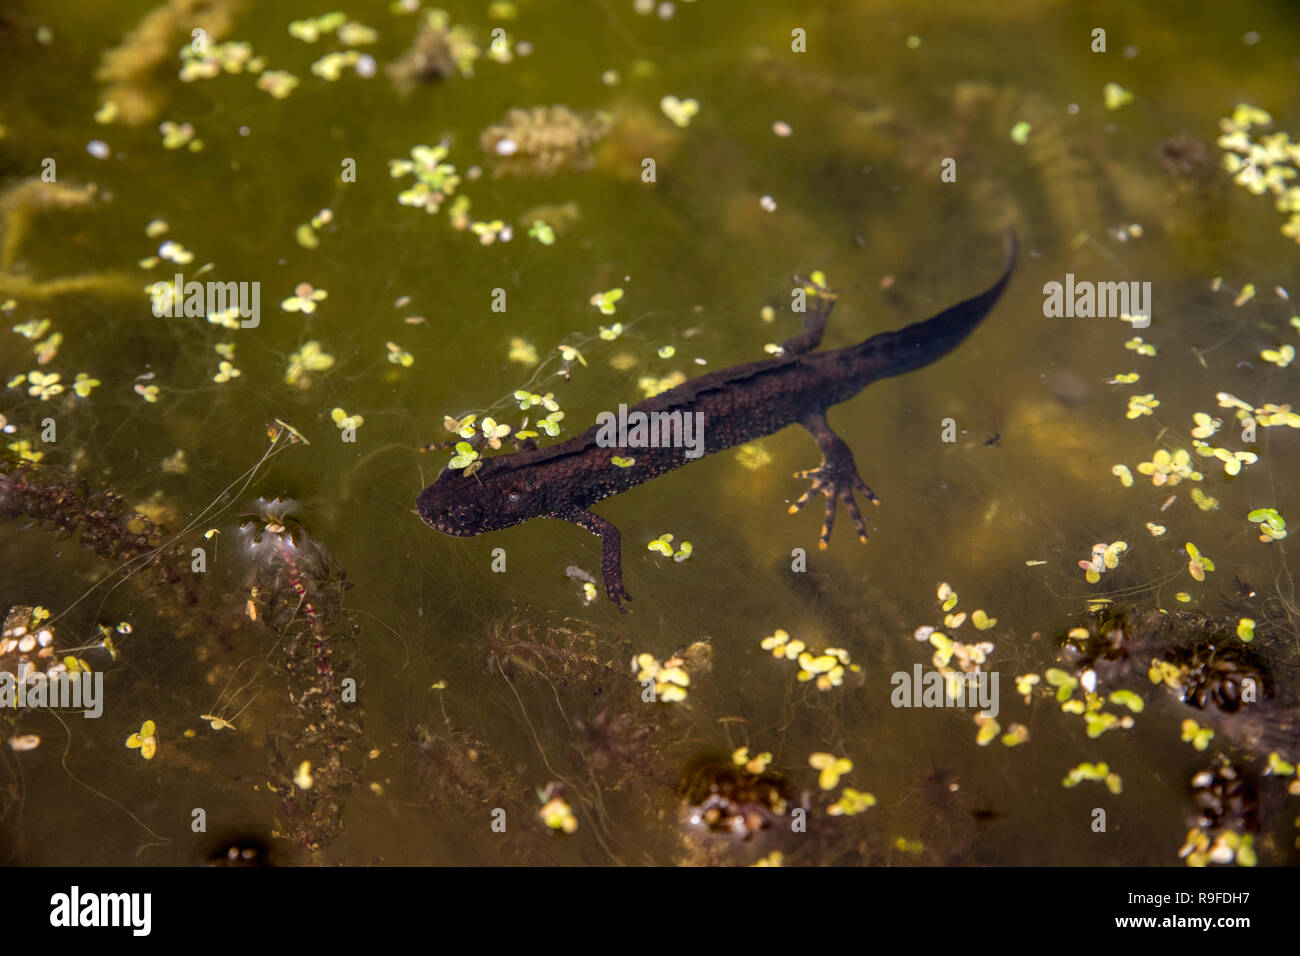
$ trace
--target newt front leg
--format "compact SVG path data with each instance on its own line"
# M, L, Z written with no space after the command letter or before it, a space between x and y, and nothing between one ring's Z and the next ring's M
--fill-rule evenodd
M811 486L789 509L790 514L796 513L809 501L813 494L820 492L827 497L825 517L818 548L826 550L834 524L838 500L844 502L862 542L867 542L865 522L854 499L854 491L860 491L875 505L879 505L878 499L857 472L856 464L850 448L830 427L823 410L807 413L799 421L816 440L823 456L823 462L819 467L795 473L796 478L812 478Z
M622 613L628 613L622 602L633 600L624 587L621 569L621 540L619 531L611 522L588 510L575 509L570 511L560 513L555 516L574 523L600 537L602 546L601 567L607 596L618 608Z
M818 347L824 334L830 315L835 303L835 295L828 290L818 290L812 309L804 312L801 318L803 331L798 335L782 343L782 349L787 352L800 355L808 354Z

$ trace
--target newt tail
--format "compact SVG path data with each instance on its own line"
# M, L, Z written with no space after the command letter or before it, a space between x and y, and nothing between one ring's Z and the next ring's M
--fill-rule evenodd
M880 502L859 475L851 450L827 423L826 409L851 398L874 381L922 368L952 351L979 325L999 299L1014 270L1018 246L1013 231L1005 235L1005 264L1001 276L989 289L930 318L841 349L817 353L834 301L833 295L821 296L803 318L803 333L786 341L778 357L711 372L640 403L620 415L627 427L613 428L613 413L602 413L594 427L562 443L488 458L472 476L447 468L417 496L417 512L427 524L446 534L465 537L505 528L536 518L556 518L575 523L601 538L603 577L607 596L624 612L623 602L631 600L622 581L619 529L589 509L591 505L702 457L774 433L796 422L809 430L824 458L818 467L795 474L811 480L811 486L789 509L793 514L819 492L828 498L819 546L827 547L839 502L843 502L861 541L867 541L865 522L854 497L857 492L876 505Z

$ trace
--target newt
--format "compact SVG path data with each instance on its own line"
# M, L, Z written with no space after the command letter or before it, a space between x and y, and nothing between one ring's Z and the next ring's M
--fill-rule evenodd
M812 484L788 510L795 514L818 492L828 499L818 547L827 548L839 503L844 503L861 541L867 542L866 526L854 496L858 491L876 506L880 502L859 474L851 449L827 424L827 408L852 398L873 382L928 366L956 348L997 304L1016 263L1016 238L1010 230L1005 235L1005 264L1001 276L990 288L923 321L836 350L817 352L836 297L830 293L817 296L813 307L802 313L803 332L783 343L778 356L705 374L637 404L625 413L630 423L638 412L663 425L657 437L673 437L670 426L677 424L676 441L647 443L635 428L623 435L624 446L610 442L615 430L601 423L562 443L490 457L471 475L448 467L417 496L417 513L427 524L448 535L470 537L540 518L569 521L600 537L602 573L607 597L625 614L624 601L631 601L622 577L620 533L612 523L590 510L591 506L697 459L776 432L797 423L809 431L823 455L821 466L794 474ZM686 423L700 425L700 441L692 448Z

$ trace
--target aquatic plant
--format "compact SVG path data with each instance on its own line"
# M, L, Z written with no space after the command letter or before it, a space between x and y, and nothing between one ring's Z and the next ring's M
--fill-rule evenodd
M420 19L412 45L402 56L386 68L397 90L409 93L416 85L458 75L467 79L474 75L474 65L482 56L482 51L469 29L461 25L452 25L448 14L440 9L428 9Z
M723 835L742 840L750 840L764 830L780 825L792 803L789 786L782 776L765 770L759 773L722 761L703 760L686 772L682 793L684 803L683 818L685 825L713 835Z
M278 635L281 646L274 665L285 677L292 711L282 712L267 737L275 779L267 785L281 797L281 834L315 852L327 845L342 827L342 800L358 780L361 736L358 678L354 673L355 647L359 629L343 606L343 596L349 586L341 568L277 504L273 502L266 521L254 516L251 547L263 549L249 592L256 617ZM310 777L296 771L306 759L310 764Z
M168 87L158 81L181 43L190 41L194 30L200 30L208 42L218 40L227 33L244 5L243 0L168 0L149 12L125 37L119 45L104 51L94 79L104 85L100 98L103 108L97 117L102 123L119 119L130 125L142 125L156 118L165 101Z
M250 567L243 591L235 594L222 593L216 576L193 573L190 546L179 536L172 538L112 490L46 465L0 460L0 514L34 520L38 526L78 535L82 546L114 566L117 572L148 594L157 612L172 622L178 633L233 644L236 633L259 622L278 638L274 666L284 677L290 710L282 711L268 735L274 778L270 787L281 796L282 823L280 833L312 851L325 847L341 828L342 799L355 781L360 725L356 709L356 677L351 676L356 628L341 601L348 585L341 569L292 517L290 502L263 502L240 529ZM147 757L153 756L152 734L141 728L138 746ZM306 755L310 755L311 774L301 772Z
M548 176L564 168L587 169L592 165L591 148L608 133L613 123L611 115L602 111L587 113L576 112L562 105L510 109L503 120L484 129L479 140L480 147L492 159L494 176L517 175Z

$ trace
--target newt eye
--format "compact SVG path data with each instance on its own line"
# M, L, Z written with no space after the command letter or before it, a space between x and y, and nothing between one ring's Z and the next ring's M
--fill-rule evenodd
M476 516L476 510L472 507L467 505L463 505L452 509L449 514L457 524L463 526L472 522Z
M522 499L522 494L517 491L512 491L507 493L507 501L512 504L518 504Z

